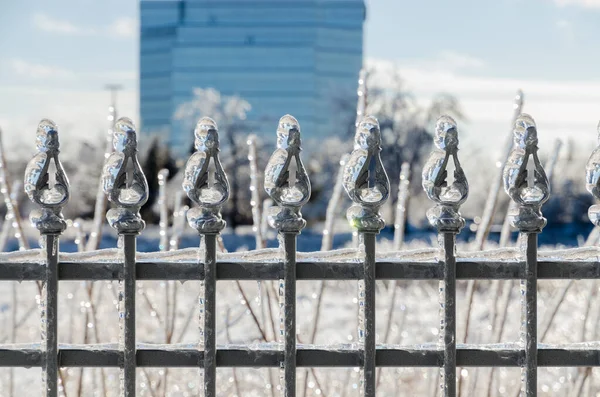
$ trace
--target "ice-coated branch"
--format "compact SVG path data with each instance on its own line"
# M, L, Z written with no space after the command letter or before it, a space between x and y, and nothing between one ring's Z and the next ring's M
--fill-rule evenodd
M280 232L287 233L300 233L307 223L302 217L301 208L309 200L311 192L311 185L305 168L300 157L301 145L300 127L298 121L290 115L284 115L279 122L277 132L277 148L271 156L267 164L264 175L264 184L266 192L278 206L271 207L269 211L269 225Z
M515 123L513 134L514 144L503 171L504 189L511 198L517 205L517 212L511 215L511 224L523 233L539 233L546 224L546 220L541 213L541 206L549 199L550 189L548 179L538 157L538 141L536 124L532 117L527 114L521 114Z
M148 198L148 183L137 158L137 138L134 124L129 118L120 118L114 126L113 145L114 151L108 158L105 164L102 175L103 189L110 202L117 206L107 211L107 219L111 227L117 230L119 234L138 234L144 229L145 224L139 213L140 209L146 202Z
M437 228L439 232L457 233L465 226L465 221L459 213L459 208L467 199L469 188L466 177L458 159L458 134L456 121L448 116L441 116L437 121L435 130L434 143L436 148L432 152L422 172L422 185L428 197L438 205L427 211L427 217L431 225ZM447 168L451 160L455 169L452 183L448 184L448 173Z
M230 193L228 180L219 159L219 141L217 123L210 118L204 117L198 121L195 130L195 151L189 159L186 165L183 183L183 189L191 200L199 206L188 210L187 217L189 225L200 233L205 234L217 234L225 227L226 223L221 216L220 210L228 199ZM211 159L214 166L214 173L209 168Z
M29 245L23 231L22 221L18 204L18 192L21 188L21 182L16 180L14 184L12 184L8 174L4 149L2 138L2 130L0 130L0 192L4 197L4 202L7 209L5 217L5 226L3 226L3 231L6 230L6 233L2 233L2 237L0 237L0 252L4 250L6 239L11 228L14 229L14 236L18 242L20 250L24 250L29 249Z
M252 210L253 228L256 244L256 249L264 248L265 242L260 225L262 216L261 213L261 206L260 197L258 189L258 167L257 163L256 136L252 134L248 138L247 142L248 146L248 158L250 169L250 184L251 200L250 202Z
M328 203L325 218L325 224L323 232L321 251L328 251L332 249L335 220L338 213L340 201L343 193L343 173L345 165L348 160L349 156L348 154L344 154L340 160L340 168L337 175L331 198Z
M160 235L159 248L161 251L165 251L169 249L168 220L168 208L167 199L166 184L169 173L169 169L161 169L158 174L159 194L158 198L159 214L160 217L159 222Z
M482 220L477 230L475 241L476 248L480 250L483 249L485 240L489 232L496 209L498 197L502 184L502 165L506 163L512 148L512 134L508 136L502 156L501 161L498 161L498 173L495 175L487 198L482 216ZM513 109L513 116L511 122L511 130L518 117L522 112L524 104L524 94L520 89L514 98Z
M393 244L394 250L400 250L404 242L405 229L405 225L408 213L407 212L407 207L410 196L410 163L404 162L402 165L399 180L399 185L396 209L394 225L395 230Z
M365 117L368 103L368 90L366 78L367 76L366 70L364 68L360 70L358 83L357 94L357 102L356 117L355 126L357 129L362 119Z
M360 123L356 132L354 149L344 167L343 185L348 195L354 203L347 212L347 219L358 232L378 233L386 224L378 211L388 198L390 187L389 180L382 163L380 155L381 147L381 135L378 120L372 116L366 116Z
M105 216L107 204L107 199L103 189L103 181L101 175L96 196L92 229L85 247L87 251L97 250L102 237L102 228ZM112 143L114 131L114 127L116 120L116 108L111 105L108 109L108 117L107 115L108 127L106 136L105 161L109 158L113 150L113 145Z
M586 189L594 196L596 200L600 200L600 122L597 129L598 133L598 146L592 153L586 165ZM595 226L600 227L600 205L596 204L591 206L588 211L588 215L590 220Z
M173 219L169 243L169 250L177 250L179 247L180 240L184 230L185 224L185 216L189 207L182 204L183 198L183 192L179 190L175 193L174 204Z
M69 199L69 182L59 159L59 142L57 126L52 120L44 119L38 125L36 137L36 147L38 152L29 162L25 170L24 189L30 200L42 208L32 212L30 217L31 221L42 234L60 234L65 230L67 225L61 212ZM55 172L52 176L49 168L54 161Z

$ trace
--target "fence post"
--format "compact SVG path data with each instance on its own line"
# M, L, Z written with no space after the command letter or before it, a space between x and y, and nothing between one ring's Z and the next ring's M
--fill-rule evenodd
M198 207L191 208L187 213L188 223L205 239L204 274L204 319L203 330L204 354L203 358L204 374L204 397L216 397L216 391L216 245L217 237L227 223L222 219L220 212L222 205L229 199L229 184L219 159L219 144L218 129L214 120L206 117L198 121L194 132L195 136L195 152L189 159L186 165L182 187L188 196ZM214 172L208 169L212 158L214 166Z
M108 158L104 166L102 177L103 189L110 202L117 206L108 211L106 217L110 226L117 230L122 248L123 271L119 294L120 349L122 349L121 378L121 397L135 397L136 389L136 318L135 314L136 274L136 238L145 227L145 223L141 218L139 211L141 207L148 199L148 185L137 158L137 138L134 124L129 118L120 118L114 126L113 145L114 151Z
M359 340L364 340L363 383L364 397L374 397L376 392L376 339L375 316L376 312L375 301L375 248L376 236L386 224L379 213L380 208L388 198L390 186L389 181L380 157L381 145L381 136L378 121L374 116L366 116L359 124L356 131L354 149L345 165L343 179L344 187L354 204L347 212L347 218L351 224L362 235L365 253L364 262L364 278L359 282L364 282L364 291L359 293L359 301L364 301L364 329L359 329Z
M527 397L533 397L537 395L537 253L538 235L546 224L546 220L541 213L541 206L548 200L550 192L548 179L538 157L538 141L536 125L532 117L526 114L521 114L516 120L513 131L514 145L503 171L504 189L511 198L517 204L516 213L509 214L511 223L521 234L522 241L525 245L525 279L521 281L521 295L525 297L522 306L523 316L521 330L521 339L525 344L525 365L522 369L521 395Z
M443 310L441 323L440 342L443 347L443 368L440 386L445 397L456 397L456 269L455 246L456 236L465 225L465 221L458 210L467 198L469 189L466 177L458 159L458 134L456 122L450 116L442 116L437 120L434 138L435 148L432 152L422 172L422 185L428 197L437 204L427 211L427 217L431 225L438 230L440 241L440 248L444 251L443 268L443 279L440 283L440 289L444 292L440 296L440 305ZM451 184L448 180L448 167L451 160L454 167L454 172Z
M269 225L277 230L283 242L284 256L284 357L283 361L284 375L284 397L295 397L296 393L296 250L297 236L305 226L306 222L302 217L301 208L310 199L311 187L309 179L300 157L301 145L300 127L298 121L290 115L284 115L279 122L277 132L277 148L269 159L265 171L264 183L266 192L278 206L269 208ZM295 161L295 172L293 167Z
M58 157L60 151L57 126L52 121L45 119L38 124L36 139L36 146L38 153L31 159L26 168L24 188L31 201L42 208L31 212L30 220L42 234L42 242L46 255L46 273L43 282L40 303L42 309L41 316L42 349L44 353L43 372L43 395L49 397L56 397L58 393L58 331L57 327L58 313L57 309L59 236L65 230L67 225L61 213L62 207L69 201L69 182ZM53 160L55 167L55 172L52 176L49 168Z

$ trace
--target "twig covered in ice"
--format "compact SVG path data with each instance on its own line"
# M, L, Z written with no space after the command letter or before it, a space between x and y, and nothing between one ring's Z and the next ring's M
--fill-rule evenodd
M492 184L486 202L482 216L482 220L477 230L475 241L475 248L482 251L490 229L496 209L498 197L502 184L502 177L503 169L513 145L513 140L512 129L518 117L522 112L524 101L523 93L520 89L515 96L513 108L514 110L511 122L511 128L510 133L507 137L501 159L497 164L497 172L493 177Z
M399 180L399 185L394 226L395 228L393 246L396 251L401 249L401 247L404 241L405 225L408 213L407 207L410 196L410 165L407 161L402 164Z
M250 169L250 185L251 199L250 204L251 204L253 224L252 229L255 236L256 245L256 249L260 249L265 248L265 241L262 233L261 224L261 218L260 197L258 185L258 168L257 164L256 137L254 134L248 136L247 142L248 146L248 158Z
M338 213L340 201L343 196L343 172L345 164L348 159L349 155L345 154L340 161L340 167L338 172L331 199L329 200L326 212L325 225L323 232L321 251L328 251L332 249L333 243L334 226L336 217Z
M159 235L160 233L159 247L160 251L164 251L168 250L169 246L168 225L168 209L166 187L166 182L169 175L168 169L161 169L158 174L158 179L159 191L158 195L159 217Z
M18 241L20 250L25 250L30 248L23 232L22 221L20 215L19 208L11 193L11 184L6 166L4 147L2 139L2 132L0 129L0 191L4 197L4 202L7 208L6 221L11 220L14 231L14 236Z
M102 237L102 228L104 221L107 205L107 198L103 190L103 186L102 175L99 179L94 211L94 215L92 227L86 246L86 251L90 251L98 249L100 241ZM114 106L109 106L109 113L107 118L108 124L106 139L106 145L104 158L105 162L109 157L113 150L113 146L112 142L113 138L114 123L116 122L116 110Z

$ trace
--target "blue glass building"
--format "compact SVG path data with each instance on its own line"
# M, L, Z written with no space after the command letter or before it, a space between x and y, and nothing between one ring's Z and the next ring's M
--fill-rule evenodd
M224 95L239 95L250 103L253 109L248 113L249 131L263 135L274 134L279 117L289 112L299 120L305 138L337 135L336 124L341 117L336 100L341 97L356 99L357 77L362 66L363 30L366 9L362 0L141 0L140 67L140 109L142 134L158 134L176 155L185 156L193 140L192 133L173 120L173 114L179 105L192 99L194 87L215 88Z

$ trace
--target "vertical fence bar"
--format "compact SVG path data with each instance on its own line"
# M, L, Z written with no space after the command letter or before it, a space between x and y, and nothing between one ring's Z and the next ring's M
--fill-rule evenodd
M121 118L115 124L113 134L113 142L114 152L107 158L102 175L102 185L108 200L117 206L107 212L106 217L110 226L117 230L122 248L123 271L119 287L119 319L120 331L119 346L122 356L120 363L120 392L122 397L135 397L136 393L136 318L135 314L136 304L136 241L137 237L145 227L145 223L142 219L139 212L142 205L148 200L148 185L137 158L137 138L134 124L129 118Z
M376 397L376 338L375 259L375 248L376 236L386 224L379 213L379 209L385 202L389 196L389 180L380 158L381 144L381 136L378 120L371 116L366 116L358 124L356 133L354 150L346 163L343 173L343 182L345 190L354 203L348 210L346 215L349 222L363 236L364 250L364 296L363 300L364 308L364 323L362 331L359 323L359 338L364 331L363 348L363 376L361 393L367 397Z
M537 251L538 237L537 233L529 233L524 236L526 239L526 279L521 281L525 289L525 300L524 304L525 316L524 334L525 350L525 380L523 394L527 397L532 397L537 396Z
M520 394L526 397L533 397L537 395L537 251L538 235L546 224L541 212L541 206L549 199L550 189L548 179L537 155L538 147L538 141L536 124L532 117L526 114L521 114L516 120L513 131L514 139L514 146L510 153L503 171L504 188L507 193L516 204L516 211L508 215L511 224L520 231L522 244L525 244L524 250L525 258L525 279L521 280L522 312L521 339L524 344L525 352L525 362L522 368L522 378Z
M45 239L46 261L46 279L42 288L42 294L41 299L43 303L44 307L42 314L42 333L46 335L43 339L45 353L44 372L44 383L45 395L48 397L56 397L58 394L58 311L57 303L58 287L58 264L59 234L46 234L43 238Z
M451 232L446 232L442 234L443 242L443 248L445 257L444 262L443 279L444 297L443 295L444 309L443 315L444 329L439 339L443 339L444 352L443 383L443 396L452 397L456 396L456 270L455 247L455 234Z
M123 240L123 276L120 297L122 308L120 314L120 340L122 341L123 357L121 384L121 389L124 397L134 397L136 392L136 317L135 313L136 303L136 276L135 271L136 263L136 235L128 233L121 235Z
M300 157L301 145L300 125L292 115L285 115L279 121L277 131L277 148L268 161L264 175L265 190L277 205L270 210L268 220L270 226L278 230L284 253L284 296L283 319L284 325L283 382L284 397L296 397L296 254L297 236L305 226L306 222L302 217L301 208L309 200L311 192L311 185L305 168Z
M367 397L374 397L376 392L376 313L375 262L375 251L376 233L370 232L363 232L363 240L365 253L364 264L364 364L364 395Z
M204 397L216 397L216 391L216 251L217 237L226 225L220 214L221 207L229 199L229 185L218 155L219 151L219 144L218 129L214 120L206 117L198 121L194 132L195 136L195 152L189 159L186 165L182 187L188 196L198 207L191 208L187 213L187 219L190 226L195 229L205 239L204 266L204 302L202 307L204 319L203 330L204 338L204 356L203 360L204 384ZM209 166L212 159L214 166L214 171L210 171Z
M204 379L205 397L216 397L216 298L216 252L217 234L211 233L209 234L204 234L205 244L204 271L205 271L204 286Z
M44 119L38 124L36 144L38 153L31 159L26 168L24 188L31 201L40 206L39 210L32 211L30 217L31 221L41 233L46 255L46 272L40 299L41 317L42 348L44 352L44 357L42 377L43 383L43 395L49 397L56 397L58 393L58 310L57 306L58 286L59 235L66 229L66 223L61 213L62 207L69 201L69 182L58 156L60 151L57 127L54 122ZM54 162L55 170L53 175L50 170L51 162Z
M455 244L456 236L464 226L465 222L459 211L460 205L465 202L468 196L468 182L458 159L458 134L456 122L450 116L441 116L437 121L435 131L434 141L435 147L423 169L422 178L422 185L428 197L438 204L427 211L427 217L431 225L437 228L440 240L440 247L443 252L443 279L440 283L440 307L442 308L440 330L440 343L443 349L443 365L440 386L444 397L453 397L457 396L456 387L456 267ZM454 167L453 180L449 182L448 167L451 160Z
M284 357L284 395L287 397L296 397L296 234L292 233L283 233L285 254L284 269L285 290L284 295L284 318L285 326Z

